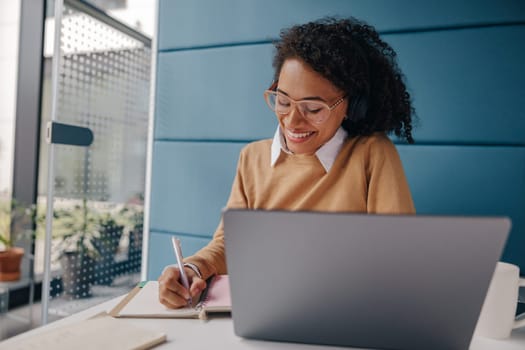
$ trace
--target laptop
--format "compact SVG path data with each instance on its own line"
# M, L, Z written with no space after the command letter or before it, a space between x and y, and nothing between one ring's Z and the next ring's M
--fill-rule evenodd
M241 337L266 340L383 349L468 349L495 266L501 255L511 226L510 219L503 217L451 217L404 215L368 215L364 214L241 210L229 209L223 213L227 265L230 278L232 313L235 334Z

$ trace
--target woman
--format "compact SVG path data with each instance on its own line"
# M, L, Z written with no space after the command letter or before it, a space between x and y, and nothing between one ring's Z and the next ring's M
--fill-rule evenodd
M400 214L409 214L415 211L398 153L386 133L393 133L412 144L412 112L410 98L395 60L395 53L389 45L383 42L373 28L354 19L338 20L329 18L290 28L281 32L281 41L277 42L273 65L275 69L274 84L263 94L269 106L276 114L279 125L273 139L258 141L247 145L241 152L236 175L227 207L236 208ZM190 298L199 294L206 286L204 280L214 274L226 273L222 221L209 244L193 256L187 258L184 265L190 282L189 291L180 284L178 268L167 267L159 278L159 300L168 307L175 308L185 306Z

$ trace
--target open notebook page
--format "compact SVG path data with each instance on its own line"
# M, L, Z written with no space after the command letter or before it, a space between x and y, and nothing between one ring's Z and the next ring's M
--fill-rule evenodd
M119 313L119 317L164 317L168 318L173 317L198 317L199 311L193 308L187 307L179 309L170 309L161 304L159 300L158 293L159 286L157 281L148 281L141 289L127 304Z
M148 281L137 293L130 297L126 304L118 310L117 314L110 313L117 317L140 317L147 318L149 317L160 318L164 317L169 318L177 318L206 317L201 312L227 312L231 311L231 302L228 275L219 275L214 277L210 284L203 301L195 307L188 307L177 309L170 309L161 304L159 300L158 293L159 286L157 281Z

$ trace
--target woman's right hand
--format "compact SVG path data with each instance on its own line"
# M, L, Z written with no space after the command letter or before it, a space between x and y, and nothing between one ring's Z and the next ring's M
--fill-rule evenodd
M183 286L180 280L180 272L178 268L170 266L166 268L158 279L159 285L159 301L167 307L173 309L187 306L190 297L195 300L206 287L206 282L202 279L198 277L192 269L185 267L185 271L190 285L189 291Z

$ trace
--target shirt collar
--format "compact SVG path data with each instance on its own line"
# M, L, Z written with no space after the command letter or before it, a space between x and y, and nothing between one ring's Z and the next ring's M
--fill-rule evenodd
M317 150L315 154L327 173L330 170L347 136L347 132L341 127L339 127L335 134L330 140ZM280 126L278 126L273 138L271 149L271 166L274 167L282 151L291 154L293 153L287 149Z

